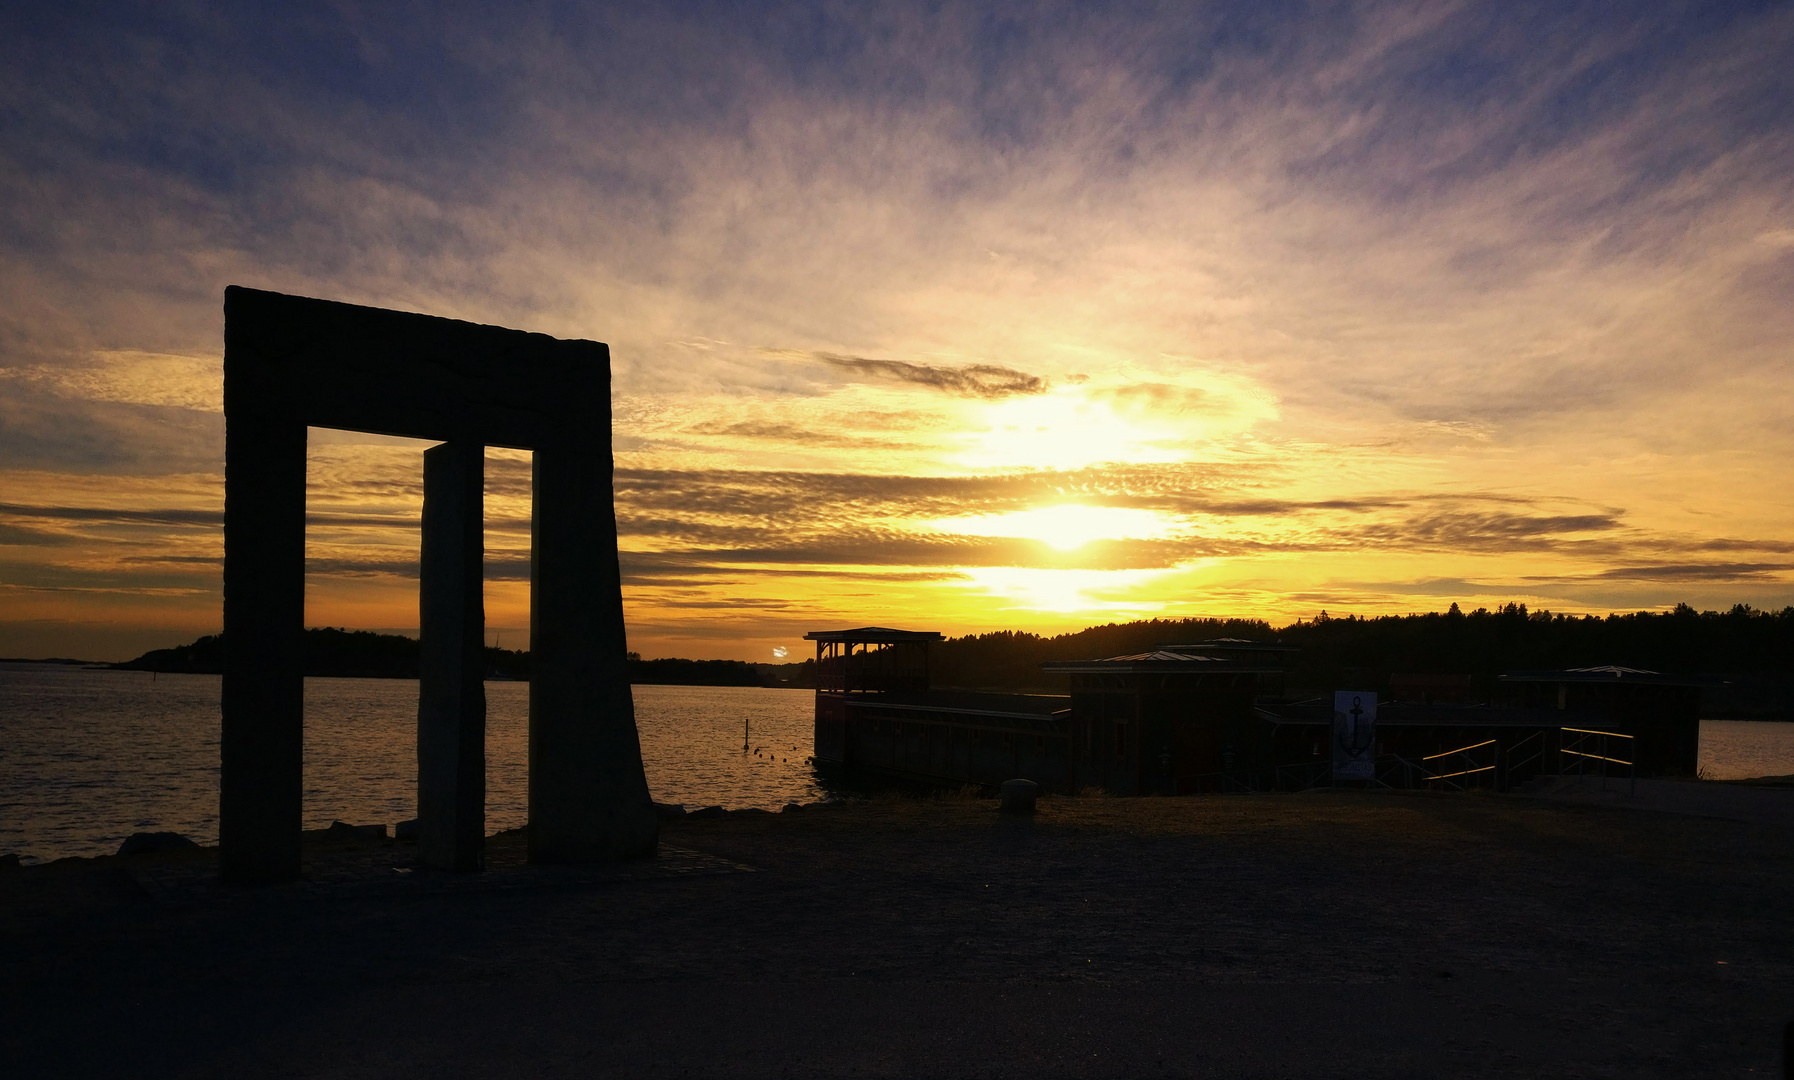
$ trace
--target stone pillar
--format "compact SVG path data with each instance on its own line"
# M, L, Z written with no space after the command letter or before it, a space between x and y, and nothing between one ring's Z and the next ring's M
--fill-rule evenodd
M225 364L226 444L223 626L226 654L223 678L220 791L220 867L224 878L243 881L276 881L299 876L302 822L303 658L306 431L304 424L263 403L283 400L260 358L233 355L228 338Z
M417 739L419 857L426 864L453 870L479 870L483 864L485 789L485 735L483 569L483 444L473 439L455 439L424 452L424 497L420 586L420 684Z
M628 675L612 487L608 423L534 450L532 531L530 728L529 733L529 856L532 862L595 861L650 856L656 849L658 825L643 772Z

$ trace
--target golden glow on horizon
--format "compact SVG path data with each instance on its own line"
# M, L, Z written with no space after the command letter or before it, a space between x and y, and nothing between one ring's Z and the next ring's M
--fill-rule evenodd
M984 407L982 428L971 429L972 445L958 456L959 463L970 468L1015 467L1078 469L1101 463L1169 464L1190 460L1203 443L1240 433L1280 415L1276 395L1253 380L1193 366L1190 370L1148 381L1115 379L1096 384L1080 378L1043 394L1013 397Z
M1128 594L1174 571L1170 569L1126 570L1043 569L1014 567L965 568L967 592L983 594L1006 608L1063 615L1084 615L1099 621L1151 616L1166 607L1163 598L1129 598Z
M972 468L1021 466L1060 469L1077 469L1101 462L1170 463L1181 459L1177 450L1161 441L1169 432L1148 430L1129 425L1108 409L1093 404L1075 388L1041 396L1009 399L986 408L986 428L975 432L973 446L961 455L961 463Z
M1177 522L1163 513L1141 509L1075 504L1063 504L1001 514L946 518L931 522L932 527L951 534L997 538L1014 538L1036 540L1062 551L1071 551L1095 540L1159 539L1174 534Z

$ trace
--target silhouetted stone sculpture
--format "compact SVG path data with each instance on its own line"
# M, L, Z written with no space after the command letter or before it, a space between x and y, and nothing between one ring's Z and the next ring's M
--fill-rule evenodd
M425 512L420 594L419 853L430 864L465 870L480 866L484 824L483 608L481 599L483 446L497 445L534 451L529 769L530 859L541 862L602 860L650 855L657 844L657 821L643 773L627 672L611 481L608 347L426 316L231 287L225 293L226 465L223 718L220 823L221 869L234 880L278 880L297 876L300 864L306 427L313 425L442 441L425 454Z

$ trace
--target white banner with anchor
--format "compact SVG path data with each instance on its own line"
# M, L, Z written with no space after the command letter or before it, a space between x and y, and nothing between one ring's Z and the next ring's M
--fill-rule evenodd
M1333 774L1335 779L1375 779L1375 764L1377 694L1373 691L1335 691L1333 726Z

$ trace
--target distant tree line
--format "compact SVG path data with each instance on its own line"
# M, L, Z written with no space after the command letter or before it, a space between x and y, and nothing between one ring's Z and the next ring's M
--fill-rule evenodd
M1278 639L1302 649L1292 666L1293 674L1313 676L1318 684L1358 674L1377 678L1400 672L1461 673L1484 679L1507 671L1615 665L1674 674L1748 674L1786 676L1794 673L1794 606L1775 613L1740 604L1727 611L1698 612L1684 603L1672 611L1580 616L1528 610L1525 604L1509 604L1494 610L1479 608L1466 614L1454 603L1446 613L1364 618L1331 618L1325 613L1282 629Z
M628 656L631 682L637 684L728 686L761 686L761 677L753 664L743 661L721 660L695 660L678 658L642 659L639 653L630 652Z
M1772 612L1740 604L1727 611L1699 611L1681 604L1672 611L1580 616L1528 610L1524 603L1464 612L1454 603L1446 613L1366 617L1321 615L1279 629L1262 620L1183 619L1111 624L1051 637L1010 631L948 639L933 648L931 666L936 686L1064 690L1038 669L1041 662L1138 654L1161 644L1187 643L1223 637L1294 645L1300 650L1286 659L1290 688L1333 688L1350 684L1383 690L1397 673L1467 674L1480 694L1490 694L1499 675L1509 671L1616 665L1673 674L1739 676L1730 687L1716 687L1707 694L1716 702L1738 700L1738 714L1786 710L1785 704L1759 706L1763 698L1786 702L1794 685L1794 607Z
M931 679L934 685L970 688L1051 688L1055 683L1038 668L1046 661L1087 659L1143 653L1162 643L1184 643L1222 637L1274 642L1278 634L1264 620L1189 618L1150 620L1121 624L1107 624L1070 633L1047 637L1023 631L1002 631L948 639L930 648Z

